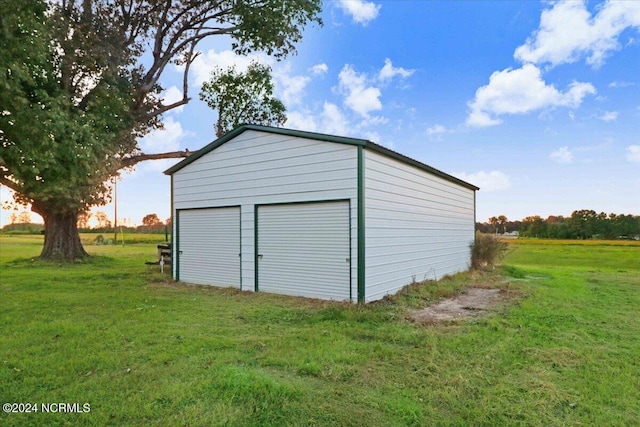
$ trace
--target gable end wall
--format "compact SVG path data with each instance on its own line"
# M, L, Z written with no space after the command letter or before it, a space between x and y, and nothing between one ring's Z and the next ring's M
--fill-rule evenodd
M187 165L172 173L173 218L178 210L230 206L241 206L241 289L254 291L255 277L255 205L340 200L351 200L351 223L356 224L357 218L357 146L310 139L275 133L247 130ZM352 296L357 296L357 229L355 225L351 229L352 266L351 275ZM174 236L179 247L180 235L174 220ZM176 263L174 262L174 277L176 277ZM313 278L301 278L301 280L313 280Z

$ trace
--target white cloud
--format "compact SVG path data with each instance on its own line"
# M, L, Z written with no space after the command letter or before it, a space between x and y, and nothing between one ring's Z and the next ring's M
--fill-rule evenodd
M389 123L389 119L387 117L381 116L368 116L360 121L357 126L361 128L372 126L383 125Z
M575 108L579 106L586 95L596 93L595 88L590 83L572 82L565 92L558 91L553 85L548 85L542 80L540 69L531 64L526 64L522 67L517 69L508 68L502 71L496 71L490 77L488 85L480 87L476 92L475 99L468 104L471 110L465 123L470 126L484 127L499 124L500 120L492 116L507 114L522 114L545 108L561 106Z
M392 148L390 147L394 144L387 145L385 142L384 144L381 136L378 132L374 131L364 131L362 135L363 138L375 143L386 146L388 148Z
M383 67L374 75L369 75L358 72L349 64L344 65L338 76L339 85L338 83L337 91L344 96L344 105L361 116L365 120L363 125L386 123L387 119L383 117L377 117L371 118L370 112L380 110L383 108L381 100L382 93L381 86L395 77L399 76L403 79L412 75L415 70L410 70L400 67L394 67L390 59L387 58Z
M610 111L612 112L606 112L599 117L599 119L607 122L614 121L618 118L619 113L615 111Z
M362 25L366 25L378 16L381 5L378 5L372 2L368 2L363 0L339 0L338 5L343 11L350 15L355 22Z
M350 65L345 65L339 74L339 89L345 96L345 105L365 118L368 117L370 112L382 109L382 104L380 100L381 94L380 89L372 86L367 86L366 75L357 73Z
M572 63L578 61L582 56L587 56L586 62L595 67L601 66L606 58L613 51L621 48L617 38L627 28L640 28L640 1L610 1L603 4L592 17L584 2L575 1L555 2L553 7L542 12L539 28L524 44L516 49L514 57L524 63L534 63L539 64L548 63L553 66L565 63Z
M317 125L313 115L307 112L293 111L286 113L287 119L284 125L288 128L301 130L313 132L317 132Z
M289 75L290 67L288 64L273 70L272 74L276 83L276 94L284 103L287 107L298 104L300 103L306 86L312 79L309 77L299 75L295 76Z
M216 67L220 67L224 69L235 66L238 71L244 72L252 62L258 62L262 64L273 65L274 59L262 53L243 56L236 55L232 50L216 51L214 48L197 57L191 66L191 72L196 84L198 88L206 81L210 78L211 71Z
M164 129L154 130L140 140L140 148L146 153L153 153L179 150L180 146L180 141L187 136L191 136L191 132L186 132L179 121L175 121L173 117L170 116L164 119Z
M325 101L323 108L322 119L322 127L321 132L339 135L348 135L352 132L347 120L337 105Z
M503 122L498 119L493 119L486 113L477 109L472 109L472 110L466 120L466 125L474 127L487 127L497 125Z
M185 131L179 121L175 121L173 117L170 116L164 119L164 129L155 130L150 133L140 140L140 147L143 152L148 153L158 153L176 151L180 150L180 144L184 139L195 135L191 132ZM176 163L176 159L167 159L163 160L158 160L143 162L137 166L137 171L143 173L146 171L156 172L165 170L172 165Z
M170 105L183 99L182 91L175 86L170 86L161 96L163 99L162 105ZM169 111L175 113L179 113L183 111L185 105L182 105Z
M437 124L427 129L427 134L430 135L435 135L444 133L447 131L445 127L441 125Z
M323 63L321 63L315 65L309 69L313 75L320 75L325 74L328 72L328 68L327 64Z
M308 111L293 111L287 113L287 117L286 126L293 129L339 135L343 136L350 135L353 131L354 127L350 126L349 122L337 105L325 101L323 106L323 110L319 115Z
M328 133L355 136L370 135L377 140L380 133L376 133L375 127L388 124L390 119L381 115L371 114L376 111L382 110L383 106L381 101L383 80L387 81L397 76L401 78L409 77L414 71L394 66L388 58L381 70L371 74L359 72L348 64L344 65L338 76L338 85L333 88L334 92L342 96L343 105L339 107L335 104L325 101L320 112L318 106L310 109L300 108L288 112L286 126L293 128ZM327 72L329 67L325 64L318 64L308 70L311 74L297 85L291 85L292 93L300 93L296 89L300 89L316 75Z
M628 161L632 162L636 162L640 163L640 145L631 145L626 148L627 153L626 157Z
M378 76L379 80L384 81L389 80L397 76L401 76L402 78L406 78L412 75L416 71L413 69L408 70L404 68L400 67L394 67L391 60L388 58L385 59L385 64L380 71Z
M447 133L447 128L441 125L435 124L437 125L432 126L429 128L427 128L427 135L434 137L438 140L440 140L442 136L442 134Z
M633 82L619 81L614 81L608 84L608 86L611 88L623 88L627 87L634 86L637 84Z
M565 147L562 147L555 151L551 153L550 158L554 161L558 163L572 163L573 159L573 154L566 145Z
M282 94L282 99L285 105L293 105L301 102L301 97L304 89L308 83L311 79L307 77L303 76L283 76L280 80L284 87Z
M465 124L470 126L483 127L496 125L502 122L497 116L504 114L524 114L536 110L561 106L573 108L577 108L586 96L596 94L595 88L591 83L573 82L563 93L551 85L547 85L541 76L540 67L546 64L550 67L579 61L586 57L586 63L596 68L602 65L613 52L622 48L618 39L625 30L632 29L640 30L640 1L607 1L596 7L593 13L587 10L586 1L557 1L542 12L538 29L520 46L514 51L514 58L525 64L520 68L497 71L492 74L489 84L478 89L474 100L468 103L470 111ZM635 83L614 81L608 85L612 88L629 86ZM600 119L610 121L617 119L617 112L607 112ZM630 38L625 47L636 44L635 39ZM570 117L573 121L574 117L570 112Z
M487 192L498 191L507 189L511 187L511 183L509 177L505 174L503 172L494 170L495 171L487 172L482 171L472 174L460 173L454 174L460 179L470 183L479 187L482 191Z

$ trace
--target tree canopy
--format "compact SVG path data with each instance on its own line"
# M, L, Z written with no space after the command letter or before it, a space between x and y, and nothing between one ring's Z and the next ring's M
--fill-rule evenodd
M272 81L270 67L253 61L244 73L237 71L235 67L225 69L218 67L212 71L210 79L203 84L200 94L200 99L206 102L210 107L218 112L218 118L216 126L216 135L220 137L229 131L242 124L281 125L286 122L285 105L273 95L274 85Z
M186 156L186 152L151 154L140 151L138 139L151 131L162 127L161 114L188 103L189 68L198 55L197 46L203 39L214 36L230 36L235 53L244 54L257 50L281 58L295 51L295 44L301 39L304 26L310 22L320 23L321 0L247 0L243 1L163 0L61 0L48 2L44 0L0 0L0 112L0 183L15 191L17 202L30 205L45 220L45 244L41 257L71 259L86 256L77 232L77 215L91 206L105 203L109 197L109 184L122 170L145 160ZM183 98L168 105L161 103L161 77L170 63L183 68Z
M142 224L145 226L152 226L161 225L162 223L157 214L153 213L151 214L147 214L142 220Z

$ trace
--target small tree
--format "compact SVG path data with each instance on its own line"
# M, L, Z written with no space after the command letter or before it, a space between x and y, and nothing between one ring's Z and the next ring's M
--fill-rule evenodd
M593 210L582 209L574 211L568 221L570 230L574 236L583 239L592 238L596 227L597 217L597 213Z
M104 229L109 228L111 228L111 222L108 218L107 214L106 213L102 211L98 211L97 213L96 211L95 217L98 223L98 228Z
M247 123L265 125L283 125L286 120L285 112L286 108L280 100L273 96L274 87L271 76L271 67L256 62L252 62L245 73L238 72L234 66L226 70L218 67L211 73L211 78L203 84L200 94L200 99L206 102L210 107L218 112L218 120L216 126L216 136L220 137L237 126Z
M30 224L32 221L31 215L28 211L24 210L19 213L17 220L17 223L22 224Z
M497 234L498 232L498 218L494 216L489 218L489 223L493 226L494 234Z
M525 234L530 237L547 237L547 225L541 217L537 215L534 216L529 216L523 219L522 224L523 222L524 230Z
M501 215L497 217L498 222L499 230L501 230L501 234L507 233L506 232L506 224L509 222L507 217L505 215Z
M78 216L78 220L77 222L78 228L89 228L89 221L92 215L90 212L81 212Z
M153 213L145 216L142 220L142 224L145 226L153 227L154 226L161 225L162 223L159 218L157 214Z

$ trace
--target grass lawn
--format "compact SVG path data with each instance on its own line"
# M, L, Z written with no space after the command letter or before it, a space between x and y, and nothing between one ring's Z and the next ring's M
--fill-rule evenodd
M335 426L476 425L593 425L620 426L639 425L640 415L640 246L547 244L543 241L513 244L498 273L467 273L411 289L403 295L379 303L362 306L176 284L143 261L156 259L155 243L120 246L84 246L95 257L74 265L46 264L33 259L41 249L41 236L0 236L0 402L90 404L90 413L0 413L0 426L97 426L302 425ZM409 310L454 294L475 283L503 288L515 296L510 305L486 318L424 327L405 321Z

